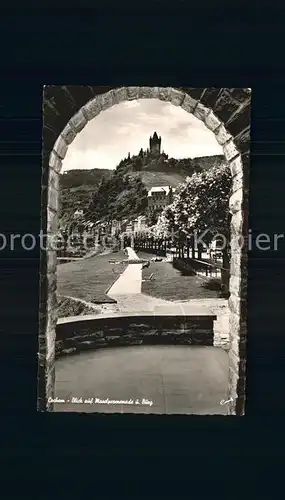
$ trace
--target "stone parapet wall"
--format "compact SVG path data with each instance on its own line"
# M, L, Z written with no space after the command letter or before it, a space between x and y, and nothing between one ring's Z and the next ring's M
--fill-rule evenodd
M138 345L186 345L213 346L214 338L214 321L217 317L213 315L189 316L155 316L151 314L104 318L72 318L61 319L58 324L56 330L56 358L63 355L71 354L88 349L96 349L108 347L112 347Z

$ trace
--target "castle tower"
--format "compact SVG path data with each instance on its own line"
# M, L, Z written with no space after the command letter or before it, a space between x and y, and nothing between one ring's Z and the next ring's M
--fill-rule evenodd
M160 155L161 151L161 137L158 137L157 133L155 131L152 138L151 136L149 141L150 149L150 153L153 155Z

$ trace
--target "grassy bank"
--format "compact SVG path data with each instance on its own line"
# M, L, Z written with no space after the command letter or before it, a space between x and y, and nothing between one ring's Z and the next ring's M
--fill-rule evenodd
M171 263L165 262L151 262L149 268L142 269L142 274L143 280L148 278L153 272L153 279L149 281L143 281L142 286L142 292L148 295L159 298L172 301L177 300L184 300L210 298L220 298L220 293L214 286L213 289L209 288L204 280L197 276L183 276L178 270L174 269ZM154 257L154 254L147 254L142 252L138 252L138 256L145 259Z
M82 299L88 302L97 303L112 303L115 301L106 295L106 292L119 277L126 267L126 263L117 265L109 263L109 260L121 260L126 258L122 250L118 252L105 255L100 255L81 260L59 265L57 269L58 281L58 293L63 296L70 296L76 298Z
M58 296L58 317L60 318L73 316L93 314L97 314L101 311L99 309L97 310L87 306L83 303L66 297Z

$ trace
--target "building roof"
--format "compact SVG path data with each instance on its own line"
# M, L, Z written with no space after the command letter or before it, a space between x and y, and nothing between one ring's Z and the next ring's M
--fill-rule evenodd
M165 193L167 196L170 190L171 186L159 186L157 187L152 187L148 192L148 196L152 196L153 193L161 192L165 192ZM172 190L174 190L173 187Z

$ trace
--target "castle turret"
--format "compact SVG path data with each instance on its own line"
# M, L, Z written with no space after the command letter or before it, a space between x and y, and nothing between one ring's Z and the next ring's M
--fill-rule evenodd
M161 137L158 137L157 133L155 131L152 138L151 136L149 141L150 149L150 153L153 155L159 155L161 152Z

